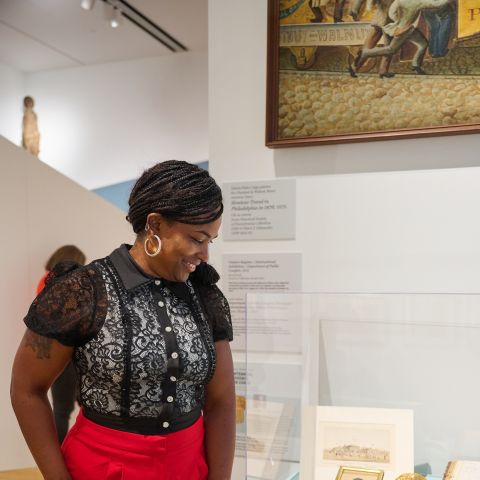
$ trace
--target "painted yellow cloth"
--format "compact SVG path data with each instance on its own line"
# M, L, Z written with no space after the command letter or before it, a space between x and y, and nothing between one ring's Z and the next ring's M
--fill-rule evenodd
M480 4L478 0L458 0L458 38L460 39L480 34Z

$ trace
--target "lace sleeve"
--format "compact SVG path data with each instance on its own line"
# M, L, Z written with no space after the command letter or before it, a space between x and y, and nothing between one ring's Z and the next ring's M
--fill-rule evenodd
M226 340L233 341L233 334L230 310L228 302L224 295L216 285L211 285L207 286L199 284L198 289L203 307L211 327L214 341Z
M202 262L190 277L194 284L199 294L200 299L212 331L214 341L225 340L233 341L233 334L230 309L227 299L216 285L220 277L214 267L206 263Z
M85 344L97 334L102 325L106 315L107 305L107 296L103 280L100 273L92 266L67 271L67 273L55 275L51 280L47 279L46 286L32 304L24 320L27 327L39 335L55 339L67 346L80 346Z

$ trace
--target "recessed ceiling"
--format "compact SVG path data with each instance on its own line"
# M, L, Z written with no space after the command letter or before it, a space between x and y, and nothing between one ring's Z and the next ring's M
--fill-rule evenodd
M108 18L112 8L101 0L97 0L92 11L86 11L80 7L80 0L0 0L0 63L9 65L23 72L29 72L111 62L156 56L175 54L131 22L124 18L119 28L111 28ZM208 15L208 0L128 0L129 3L152 21L192 51L206 51L208 43L207 19Z

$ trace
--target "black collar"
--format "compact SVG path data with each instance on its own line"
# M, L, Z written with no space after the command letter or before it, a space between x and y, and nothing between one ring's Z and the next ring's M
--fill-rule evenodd
M160 280L164 286L168 287L176 296L189 302L190 300L190 293L185 282L175 282L152 276L143 271L139 265L135 262L129 252L131 245L123 244L108 255L121 280L125 288L129 291L131 291L145 284L151 283L156 280Z
M123 284L128 291L132 290L144 284L152 282L155 279L142 270L136 263L131 256L129 252L131 245L123 244L118 248L116 249L109 255L109 257L121 279Z

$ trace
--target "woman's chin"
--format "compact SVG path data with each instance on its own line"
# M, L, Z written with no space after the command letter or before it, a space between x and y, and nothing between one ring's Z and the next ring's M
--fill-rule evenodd
M173 281L178 282L182 282L182 283L186 282L189 278L190 274L190 272L184 271L180 273L178 273L175 275L173 276L175 277Z

